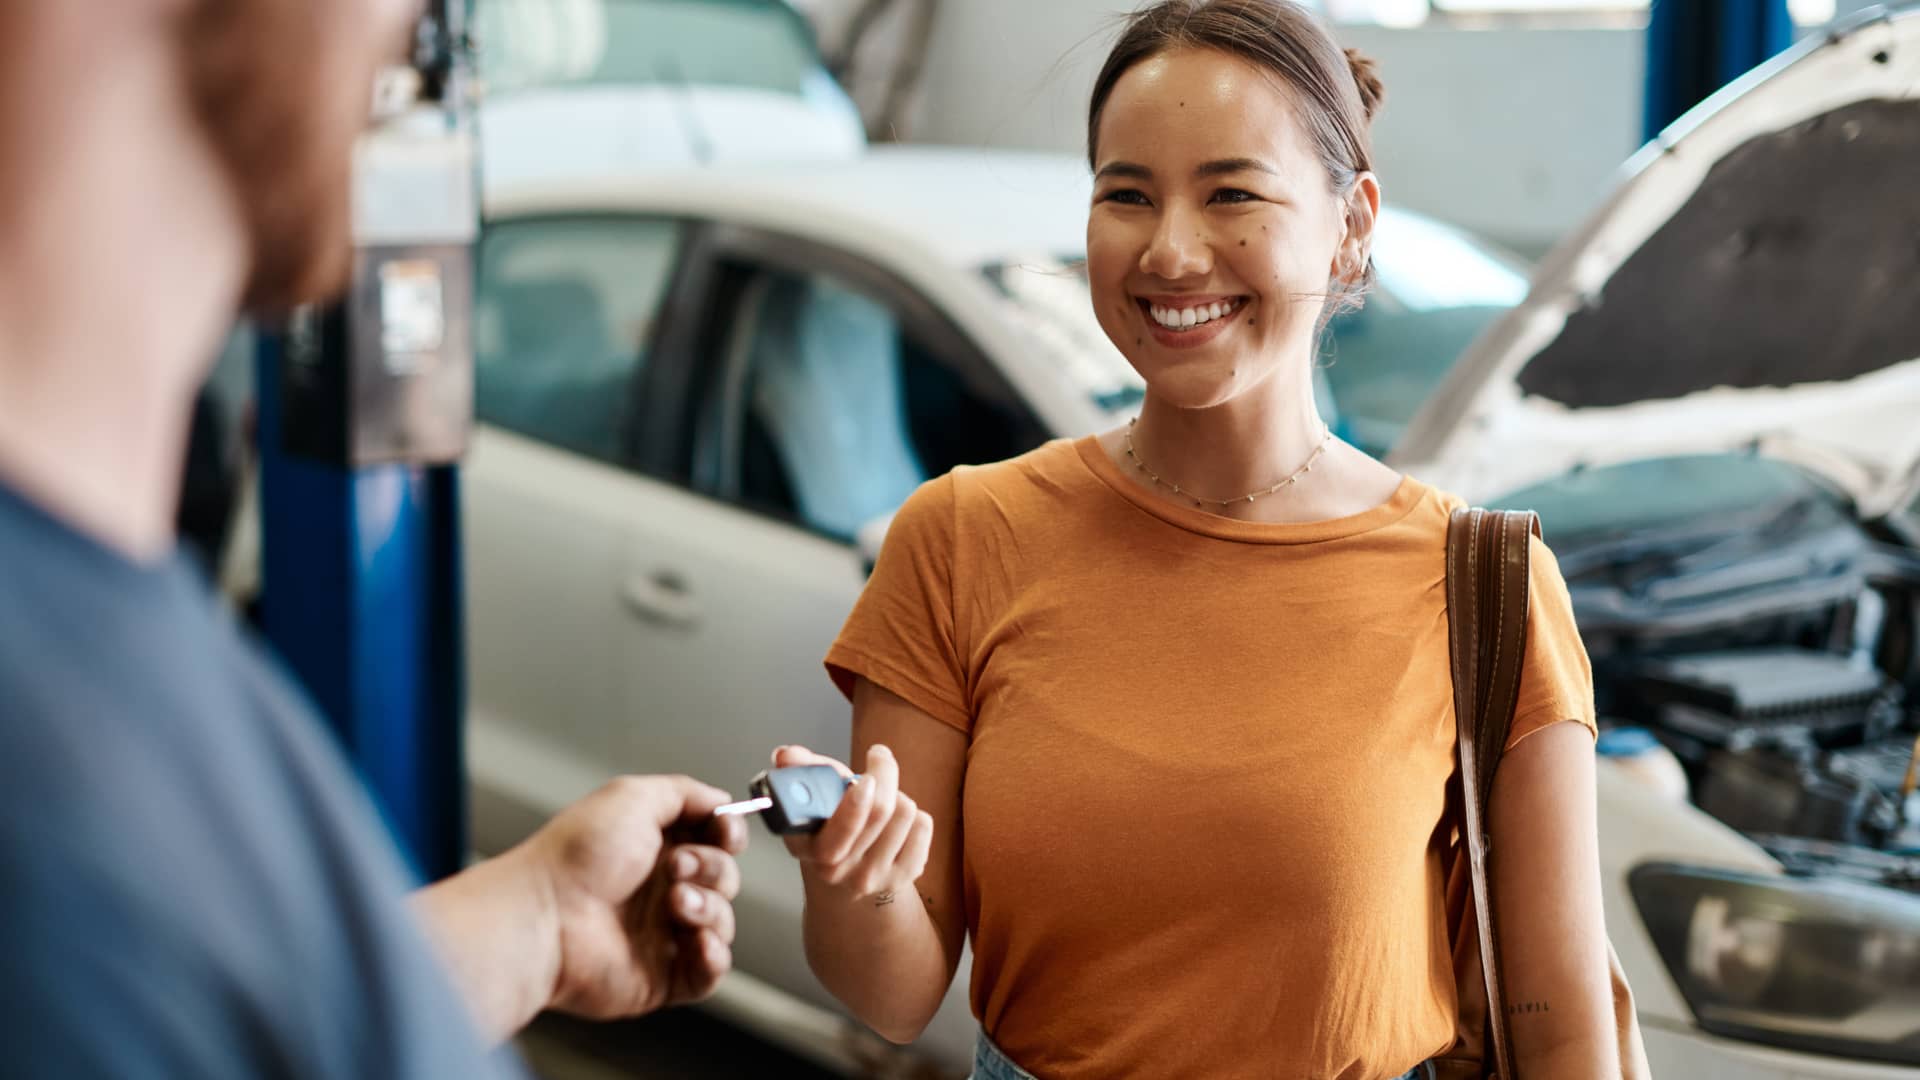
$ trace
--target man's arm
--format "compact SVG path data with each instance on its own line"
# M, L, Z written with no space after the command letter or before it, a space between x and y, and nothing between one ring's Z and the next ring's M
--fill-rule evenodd
M707 996L730 967L734 922L730 901L738 894L739 874L732 856L745 848L746 830L738 819L713 819L711 810L727 801L727 794L683 777L622 777L570 807L521 845L415 894L414 907L487 1037L505 1040L549 1006L597 1019L630 1016Z

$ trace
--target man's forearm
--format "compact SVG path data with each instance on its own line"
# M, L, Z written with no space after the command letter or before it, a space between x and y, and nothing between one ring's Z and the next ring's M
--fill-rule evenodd
M550 879L526 864L520 848L416 892L412 904L485 1037L496 1042L512 1037L550 1003L560 974L559 932Z

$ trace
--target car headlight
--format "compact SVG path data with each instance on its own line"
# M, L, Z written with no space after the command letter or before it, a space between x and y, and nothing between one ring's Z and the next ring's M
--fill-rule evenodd
M1703 1029L1718 1035L1792 1049L1920 1066L1920 896L1844 881L1769 877L1669 864L1647 864L1629 874L1631 892L1660 955Z

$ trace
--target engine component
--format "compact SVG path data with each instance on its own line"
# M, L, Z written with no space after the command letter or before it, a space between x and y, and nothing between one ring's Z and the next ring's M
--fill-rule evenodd
M1855 745L1887 733L1900 720L1901 690L1873 667L1857 665L1844 656L1795 648L1768 648L1662 657L1644 657L1628 661L1622 693L1668 735L1675 752L1697 769L1713 751L1739 752L1763 746L1799 753Z

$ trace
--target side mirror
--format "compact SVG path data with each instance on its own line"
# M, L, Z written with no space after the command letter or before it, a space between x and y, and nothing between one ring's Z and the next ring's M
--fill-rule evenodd
M865 572L870 575L875 567L881 549L895 514L890 512L867 522L856 531L855 541Z

